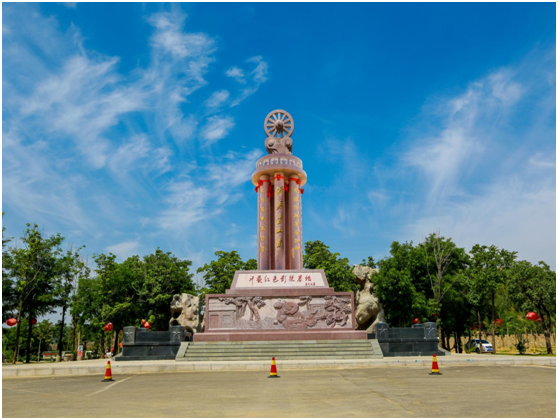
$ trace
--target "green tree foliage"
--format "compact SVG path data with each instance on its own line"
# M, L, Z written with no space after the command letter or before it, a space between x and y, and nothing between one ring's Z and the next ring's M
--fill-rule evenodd
M18 323L16 329L15 348L13 362L14 364L19 354L21 322L24 315L29 319L53 312L55 305L56 279L59 274L58 260L61 254L60 246L64 238L58 234L46 237L39 231L37 225L31 226L27 223L27 228L21 240L22 247L10 247L3 256L3 277L9 278L12 289L8 294L13 296L13 303ZM26 362L30 361L31 354L32 324L28 322L28 331L26 355Z
M393 325L402 326L410 326L413 318L429 319L428 300L427 295L430 288L424 254L421 249L413 246L412 242L401 244L395 240L390 247L390 256L378 261L379 272L374 278L377 295L384 308L387 322Z
M310 241L305 243L305 253L303 256L303 265L305 269L323 269L330 287L334 288L335 291L344 292L358 290L358 286L354 280L354 276L352 272L352 268L347 258L340 258L340 253L332 253L326 245L320 241Z
M552 347L550 337L552 325L555 325L556 307L556 273L550 269L548 265L542 261L537 265L533 265L526 261L518 261L512 267L509 285L510 293L513 300L523 312L534 311L541 317L541 321L534 321L541 323L545 338L547 353L552 355Z
M59 333L58 346L59 356L62 357L66 314L71 302L71 298L76 288L79 276L86 271L88 271L80 257L79 253L82 248L78 248L75 252L70 248L58 261L58 265L57 290L55 291L56 299L56 306L60 307L62 316L59 328Z
M136 277L138 281L135 288L142 305L140 305L142 312L137 321L145 317L149 319L154 329L167 330L169 325L170 313L169 305L174 294L186 293L195 294L195 287L193 280L193 275L189 271L192 262L188 260L180 260L169 252L164 252L157 248L155 253L148 255L143 258L141 269L135 260L125 274L128 278L135 277L135 273L141 270L141 274ZM122 266L126 268L126 261Z
M482 336L482 312L485 306L489 306L491 310L490 320L494 350L496 345L495 340L495 331L494 320L496 319L495 308L495 303L496 291L499 285L504 284L509 275L509 270L515 258L515 252L510 252L503 249L499 249L495 246L481 246L477 244L470 251L471 257L468 269L465 276L465 280L467 285L467 295L469 303L475 308L477 319L477 328L479 339L480 340ZM482 346L480 350L482 353Z
M235 271L253 270L257 270L257 262L254 258L244 262L236 250L231 252L219 251L215 252L217 259L199 268L197 272L203 274L203 278L207 289L207 293L222 294L231 287Z

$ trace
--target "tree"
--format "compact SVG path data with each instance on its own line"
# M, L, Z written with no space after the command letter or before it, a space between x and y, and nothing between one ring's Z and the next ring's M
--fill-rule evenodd
M139 287L136 287L139 299L145 302L142 307L145 315L151 323L154 329L168 329L169 321L169 306L174 294L189 293L195 293L195 286L193 282L193 274L189 272L190 267L192 263L190 260L182 260L173 255L169 252L164 252L158 248L154 253L143 257L142 275L138 277ZM137 321L143 317L141 315ZM133 264L138 267L136 263Z
M552 355L552 347L550 337L552 327L554 323L556 311L556 274L545 262L541 261L536 266L526 261L518 261L513 266L509 285L511 297L520 307L524 311L530 311L534 309L541 318L547 353Z
M16 362L19 352L19 341L21 321L25 313L30 320L37 316L51 312L54 306L55 279L57 275L57 261L61 251L60 246L64 238L57 234L46 239L35 224L32 228L28 223L27 228L22 238L23 248L11 247L3 258L3 270L12 281L13 292L17 314L17 322L14 356L12 363ZM28 329L26 361L29 364L32 330L32 323L28 322Z
M340 258L340 253L332 253L326 245L320 241L310 241L305 243L305 253L303 257L303 265L305 269L323 269L330 287L334 288L335 291L342 292L350 291L354 292L358 289L358 285L354 280L354 276L352 272L352 268L347 258Z
M428 293L430 292L428 276L423 251L413 246L412 242L401 244L395 240L390 246L390 256L378 261L379 272L374 278L377 296L384 308L387 322L401 327L410 325L414 317L423 318L429 318L428 301Z
M203 274L203 278L209 293L218 294L222 294L231 287L235 271L248 271L257 269L257 262L254 258L244 262L236 250L231 252L219 251L215 252L217 259L199 268L196 272ZM203 295L199 298L203 299Z
M466 279L468 286L468 298L470 303L474 306L477 316L479 343L482 338L482 331L481 308L490 300L491 314L491 326L493 346L493 351L496 352L495 333L495 327L494 322L496 318L495 311L495 301L496 291L499 285L504 283L509 273L509 269L515 258L516 252L510 252L503 249L499 249L494 245L487 247L476 244L470 252L472 256L469 267L467 271ZM480 351L482 354L482 346L480 346Z
M65 256L61 257L58 262L58 270L59 274L56 295L56 303L61 309L62 316L60 324L58 346L59 356L62 357L65 325L65 318L67 310L71 303L71 297L75 289L78 277L86 270L85 264L80 260L79 252L83 247L78 249L74 252L70 247Z
M459 277L459 273L466 268L467 260L467 254L463 248L459 248L452 242L451 238L446 239L440 236L439 231L431 234L420 244L420 248L424 253L425 262L431 289L433 297L431 307L433 314L436 314L435 319L441 331L442 323L442 301L447 292L451 289L454 284ZM442 344L446 348L445 343Z
M55 331L54 326L49 320L44 320L35 325L34 332L38 340L37 360L41 361L41 344L44 342L51 342L53 339Z

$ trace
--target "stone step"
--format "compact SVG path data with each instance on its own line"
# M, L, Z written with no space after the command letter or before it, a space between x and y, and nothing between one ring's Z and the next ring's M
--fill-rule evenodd
M321 356L314 357L304 356L298 356L292 355L290 356L284 356L276 357L276 361L287 360L324 360L365 359L382 358L382 356L370 355L343 355ZM226 357L217 356L211 357L194 357L186 356L178 361L244 361L242 360L253 361L271 360L271 356L267 357L261 356L248 356Z
M340 350L351 351L361 349L367 349L371 348L371 343L348 346L270 346L272 345L266 346L203 346L189 345L189 351L205 351L209 352L216 351L227 351L233 349L240 349L248 351L271 350L283 349L288 350L295 350L316 351L321 350L325 351L332 350L330 351Z
M221 356L225 357L238 355L239 356L245 355L250 356L269 355L270 357L276 355L299 355L303 356L308 355L308 356L319 355L346 355L355 354L353 355L362 354L374 354L373 348L349 352L343 351L312 351L314 352L292 350L288 351L281 350L259 351L253 351L249 352L237 350L238 351L220 352L196 352L189 350L186 355L189 356L202 356L204 357Z
M198 346L226 345L263 345L267 344L280 345L290 345L294 344L298 345L317 344L333 344L337 345L353 343L369 343L369 340L363 340L351 339L349 340L313 340L279 341L210 341L193 341L191 344Z
M183 357L177 357L177 361L207 361L270 360L273 356L278 360L310 360L361 359L382 358L382 354L376 351L371 340L305 340L303 341L224 342L190 342Z
M373 347L369 346L367 347L363 347L351 349L319 349L291 348L279 348L257 349L244 349L240 348L218 349L205 349L189 348L188 353L206 354L235 353L244 353L248 354L251 353L258 354L262 353L281 352L313 353L328 353L335 352L350 353L362 351L373 351Z

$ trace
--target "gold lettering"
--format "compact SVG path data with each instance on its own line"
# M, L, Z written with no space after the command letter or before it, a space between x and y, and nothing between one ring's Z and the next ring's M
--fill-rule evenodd
M276 195L282 194L283 192L283 187L279 187L276 192Z
M298 192L298 188L296 186L294 189L295 194L296 193Z
M279 215L277 222L277 224L282 224L282 215Z
M296 210L300 209L299 208L298 205L295 205L294 208Z
M294 218L298 218L298 213L295 213L294 216Z
M292 258L294 258L294 249L292 249L291 255L292 253Z
M262 195L261 199L262 203L264 201L264 197Z
M296 243L300 242L299 241L296 237L294 242Z
M280 229L277 229L276 233L282 233L282 231L283 233L282 228L278 228Z
M262 242L263 241L265 240L265 236L263 234L261 237Z
M295 202L298 202L298 197L295 196L294 199Z
M261 226L261 231L265 231L265 227L263 226Z
M263 253L265 249L264 246L261 246L261 252Z
M298 235L299 233L299 231L295 231L295 235Z
M264 216L261 216L261 221L264 221Z
M298 221L295 221L295 226L298 226Z
M277 244L277 248L281 247L282 245L282 238L281 236L278 240Z
M276 208L276 210L278 210L282 208L282 200L281 200Z
M297 247L296 245L295 250L297 250L298 252L299 248L298 245Z
M263 207L261 207L261 211L264 212L265 210L265 208Z

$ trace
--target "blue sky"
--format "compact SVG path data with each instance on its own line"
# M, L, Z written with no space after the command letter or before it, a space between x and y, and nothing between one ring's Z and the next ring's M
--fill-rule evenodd
M87 246L86 255L113 251L120 259L153 252L157 247L193 261L194 269L212 260L215 250L238 250L244 259L256 257L256 198L250 179L256 160L265 153L263 121L269 111L280 107L291 113L295 122L293 153L302 159L309 178L304 197L304 240L321 240L355 264L370 255L377 259L387 256L391 241L419 241L435 230L468 250L477 243L518 251L519 258L556 264L556 134L555 3L385 4L277 4L3 3L2 165L3 221L8 236L20 237L27 222L35 222L48 234L60 232L69 244Z

